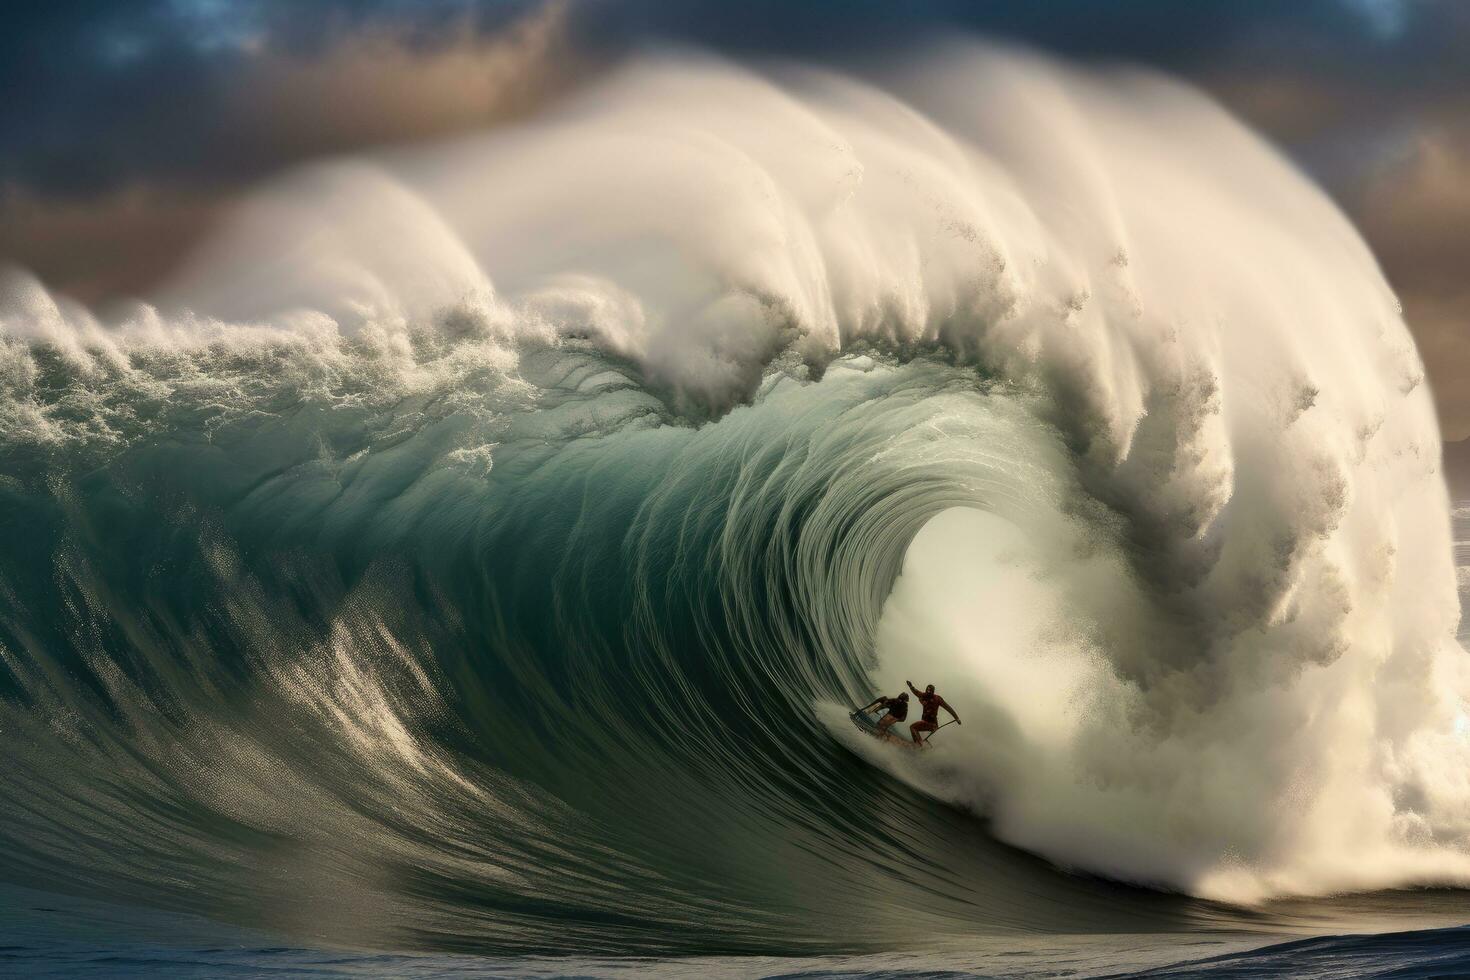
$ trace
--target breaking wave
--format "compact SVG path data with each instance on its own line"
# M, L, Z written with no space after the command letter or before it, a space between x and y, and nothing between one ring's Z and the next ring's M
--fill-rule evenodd
M1016 53L952 44L862 79L789 66L758 71L691 54L643 56L537 119L466 141L317 166L267 187L150 303L99 317L13 272L0 292L0 717L10 762L0 780L0 874L25 884L116 896L365 945L540 951L851 950L989 932L1248 928L1266 913L1213 904L1470 880L1470 766L1450 520L1431 399L1396 301L1359 237L1317 189L1202 96L1153 75L1080 73ZM862 739L845 711L908 680L936 684L964 717L919 759Z

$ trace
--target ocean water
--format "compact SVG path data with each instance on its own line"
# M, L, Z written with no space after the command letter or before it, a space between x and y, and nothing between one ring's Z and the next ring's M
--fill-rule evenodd
M15 271L0 286L0 970L25 975L1129 975L1439 976L1461 968L1470 850L1470 727L1462 627L1470 518L1445 493L1433 405L1397 302L1353 229L1304 177L1204 98L1158 77L1090 74L992 48L957 43L899 58L869 78L735 65L690 54L643 56L538 119L466 141L317 166L263 188L165 290L121 310L89 311ZM962 716L921 756L867 739L846 713L907 681L935 684Z
M279 936L232 927L191 915L109 904L8 886L0 895L5 924L0 955L0 975L48 977L222 977L305 976L331 978L382 976L437 978L480 977L600 977L645 976L672 978L820 977L1087 977L1246 978L1269 977L1335 978L1342 977L1424 978L1458 976L1470 972L1470 935L1464 927L1270 941L1262 935L1048 935L1012 937L1007 943L979 949L926 947L863 955L791 956L509 956L377 951L335 946L285 944Z

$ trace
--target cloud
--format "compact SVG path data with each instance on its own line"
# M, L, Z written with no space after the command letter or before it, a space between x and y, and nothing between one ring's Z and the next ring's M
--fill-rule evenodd
M421 25L375 21L309 39L276 29L269 44L259 41L263 15L226 35L243 47L221 51L225 34L213 35L207 54L170 45L167 36L135 29L142 55L122 66L93 65L95 98L73 107L64 89L51 91L55 118L0 122L0 258L0 263L21 264L64 291L90 302L145 290L168 272L241 192L262 177L304 161L375 145L421 140L482 127L527 111L571 78L573 62L565 45L567 5L551 0L492 30L467 15L437 24L430 37ZM114 37L116 30L98 26L95 37Z
M21 37L0 33L0 89L20 94L0 117L0 182L17 183L40 194L80 196L113 191L138 182L227 183L246 180L309 156L380 140L411 139L490 121L527 103L561 66L555 54L567 16L564 2L498 4L503 16L491 24L466 9L451 18L438 3L411 17L368 16L361 5L338 1L289 15L273 2L226 5L189 3L100 5L69 29L49 21L20 26Z
M1392 38L1402 33L1410 14L1406 0L1344 0L1345 5L1361 14L1366 20L1376 34L1383 38Z
M0 257L42 274L45 280L82 301L94 302L143 293L180 260L205 235L226 208L228 198L214 193L190 193L139 186L84 200L46 198L13 186L0 192Z
M1388 276L1403 299L1406 317L1419 345L1438 403L1446 440L1470 437L1470 306L1470 121L1469 103L1462 112L1443 111L1452 120L1422 131L1401 160L1369 177L1352 204L1367 237L1372 242Z
M262 152L284 159L306 158L361 146L420 139L476 128L527 110L556 86L570 53L561 48L566 22L566 3L552 1L498 34L486 37L470 21L462 22L428 49L408 44L399 30L379 28L349 35L321 52L306 56L297 51L268 52L250 60L224 101L226 114L241 128L244 142Z

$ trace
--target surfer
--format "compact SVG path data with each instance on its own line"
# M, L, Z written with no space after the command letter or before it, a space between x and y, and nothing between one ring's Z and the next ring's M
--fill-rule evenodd
M928 685L924 692L919 692L909 680L905 682L922 705L921 719L910 726L911 735L915 744L923 744L922 733L933 732L938 729L937 717L938 711L941 707L950 714L956 723L962 723L953 709L935 690L934 685ZM900 696L907 698L906 694Z
M882 709L886 712L877 724L877 736L882 737L891 737L889 730L892 726L906 719L909 705L909 694L902 693L895 698L880 697L862 710L867 712L875 708Z

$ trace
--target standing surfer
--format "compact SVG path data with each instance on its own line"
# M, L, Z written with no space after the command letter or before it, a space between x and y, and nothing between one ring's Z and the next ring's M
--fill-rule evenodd
M950 713L956 723L962 723L953 709L935 690L934 685L929 684L924 692L919 692L909 680L905 682L923 706L921 719L910 726L911 735L915 744L923 744L922 733L938 730L937 714L940 707ZM900 695L906 699L907 695Z

